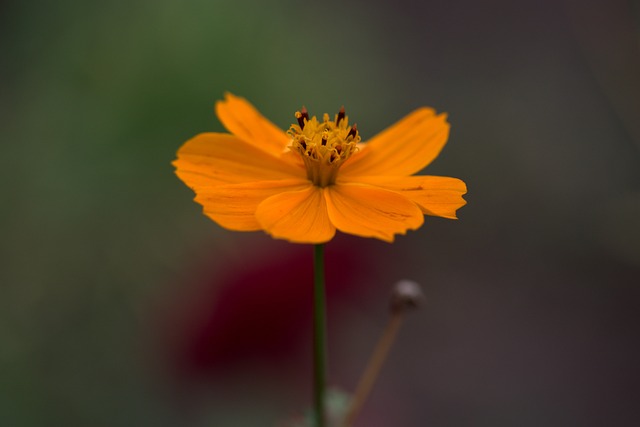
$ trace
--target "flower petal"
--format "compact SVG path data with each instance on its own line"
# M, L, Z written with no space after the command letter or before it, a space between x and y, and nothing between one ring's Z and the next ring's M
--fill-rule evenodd
M197 190L199 187L225 184L294 178L306 178L306 173L304 169L274 157L238 138L232 135L216 133L202 133L185 143L179 150L177 154L178 158L172 163L176 168L177 175L190 187Z
M415 203L403 196L395 192L366 185L354 184L338 184L324 188L329 217L336 228L343 232L364 237L374 237L385 241L392 242L395 234L405 234L408 229L418 229L423 223L424 219L423 214Z
M452 219L457 219L456 211L467 203L462 197L467 191L466 184L461 180L456 178L436 176L386 177L382 176L374 177L358 177L358 182L373 185L397 192L416 203L420 208L424 214Z
M276 156L280 156L290 142L290 138L285 134L287 133L279 128L266 118L250 103L245 99L226 92L224 101L218 101L215 107L217 116L227 130L238 137L255 146Z
M274 237L297 243L323 243L332 239L335 233L335 227L331 224L327 212L327 206L321 188L311 185L307 188L299 191L294 191L278 194L268 198L259 205L256 214L257 220L265 231Z
M433 109L421 108L408 115L394 125L375 136L366 143L361 151L353 155L343 166L340 173L345 176L374 175L400 176L413 174L421 170L435 159L446 143L449 132L449 125L446 119L446 114L436 115Z
M203 213L223 227L231 230L242 231L249 231L260 230L261 226L256 219L255 215L258 205L264 200L278 193L302 190L312 185L308 180L294 179L287 180L265 181L199 188L195 200L203 206Z

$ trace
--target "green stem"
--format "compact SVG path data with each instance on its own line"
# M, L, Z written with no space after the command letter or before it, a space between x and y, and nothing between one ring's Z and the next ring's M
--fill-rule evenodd
M326 427L326 406L325 402L326 394L326 367L327 363L326 336L326 316L324 264L324 244L316 244L314 247L314 348L314 394L316 427Z

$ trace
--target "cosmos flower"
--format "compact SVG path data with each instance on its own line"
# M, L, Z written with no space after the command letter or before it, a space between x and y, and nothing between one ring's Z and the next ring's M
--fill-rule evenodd
M245 99L227 93L225 99L216 103L216 114L230 133L202 133L187 141L179 150L174 164L178 177L196 192L195 201L201 204L206 215L225 228L238 231L264 231L273 237L299 243L323 243L332 239L337 231L392 242L395 235L417 229L423 224L425 215L456 219L456 210L465 204L466 184L458 178L415 175L435 159L446 143L450 129L445 114L437 114L431 108L420 108L366 142L362 142L357 126L350 124L343 107L332 119L326 113L320 121L303 109L295 113L296 121L287 132L281 130L263 116Z

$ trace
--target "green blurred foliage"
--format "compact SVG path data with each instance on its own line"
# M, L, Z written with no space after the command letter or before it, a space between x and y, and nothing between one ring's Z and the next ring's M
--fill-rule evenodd
M213 113L213 104L227 90L249 98L277 123L286 127L303 101L334 109L345 103L362 110L380 97L361 76L365 67L370 78L379 68L361 21L354 20L347 7L328 24L342 31L308 31L308 26L326 27L326 17L321 12L301 14L300 6L292 2L240 1L150 1L105 3L60 1L4 5L2 46L4 54L2 95L3 185L1 281L0 423L4 425L176 425L153 389L154 363L148 352L158 331L148 324L158 301L187 275L188 268L205 262L213 247L223 247L229 236L203 217L190 192L175 178L170 164L180 144L200 131L222 131Z

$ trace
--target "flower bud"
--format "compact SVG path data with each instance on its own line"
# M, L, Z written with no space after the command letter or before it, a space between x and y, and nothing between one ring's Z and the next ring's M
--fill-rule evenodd
M401 280L394 285L391 297L390 305L390 309L392 313L396 314L410 308L418 308L422 303L424 299L424 295L418 283L410 280Z

